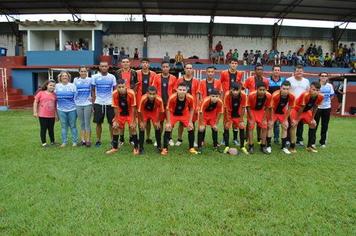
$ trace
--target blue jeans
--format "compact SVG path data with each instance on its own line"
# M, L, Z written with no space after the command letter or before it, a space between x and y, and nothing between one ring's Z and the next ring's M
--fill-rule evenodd
M78 132L76 126L77 114L76 110L67 112L57 110L61 125L61 132L62 142L63 144L67 144L67 137L68 127L70 127L72 136L72 141L73 143L77 143L78 141Z

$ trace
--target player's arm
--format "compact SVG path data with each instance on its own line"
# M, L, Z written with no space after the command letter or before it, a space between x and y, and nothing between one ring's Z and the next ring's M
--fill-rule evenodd
M92 85L91 88L91 94L92 100L92 104L94 104L96 98L96 94L95 85Z
M38 106L39 100L38 102L38 97L36 96L33 103L33 115L34 117L38 117ZM56 108L55 110L57 110Z
M220 112L219 110L218 112L215 126L217 128L218 123L219 125L220 120L224 113L224 109L225 111L223 104L224 103L220 100L221 101L217 101L220 102L221 106Z

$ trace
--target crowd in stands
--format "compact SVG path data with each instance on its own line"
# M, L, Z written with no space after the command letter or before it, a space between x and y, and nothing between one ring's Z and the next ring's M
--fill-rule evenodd
M106 44L104 47L102 53L102 55L107 56L111 56L113 61L111 62L114 64L118 64L116 63L121 62L121 60L125 58L129 58L130 56L125 50L124 46L120 48L116 46L113 46L113 44L110 44L109 47ZM139 53L138 48L135 48L134 50L133 59L135 60L139 60Z
M75 41L67 41L64 46L64 50L67 51L76 51L85 50L89 50L89 45L88 41L80 38L79 40Z

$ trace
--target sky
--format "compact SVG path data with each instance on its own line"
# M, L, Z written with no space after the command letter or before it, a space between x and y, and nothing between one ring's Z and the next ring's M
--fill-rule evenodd
M146 17L147 21L152 22L187 22L208 23L210 20L210 16L198 16L176 15L147 15ZM251 24L252 21L254 25L273 25L278 19L268 18L240 17L231 17L215 16L214 23L246 24ZM103 21L101 22L110 21L142 21L142 15L134 15L92 14L82 14L78 16L83 20L90 21ZM344 28L347 25L342 22L326 21L304 20L290 19L286 19L282 22L284 26L300 26L307 27L328 28L332 28L336 26L340 26L340 28ZM61 21L72 20L72 14L40 14L32 15L27 15L12 16L21 21L29 20L32 21L39 21L37 20L50 21L54 20ZM356 29L356 23L349 23L346 29ZM0 22L7 22L6 16L0 15Z

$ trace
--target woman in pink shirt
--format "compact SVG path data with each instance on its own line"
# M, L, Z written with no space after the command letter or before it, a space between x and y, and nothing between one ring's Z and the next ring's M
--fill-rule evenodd
M41 90L36 94L33 106L33 116L39 119L40 127L40 135L43 148L47 146L46 138L46 134L47 130L50 138L51 145L55 145L54 132L54 125L57 118L56 109L56 96L54 92L56 82L53 80L48 80L41 86Z

